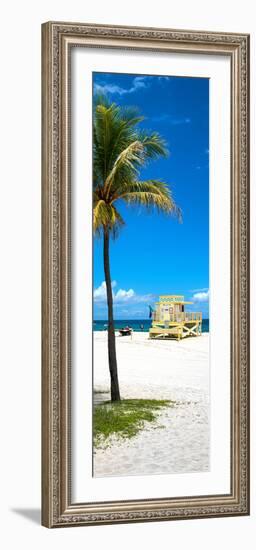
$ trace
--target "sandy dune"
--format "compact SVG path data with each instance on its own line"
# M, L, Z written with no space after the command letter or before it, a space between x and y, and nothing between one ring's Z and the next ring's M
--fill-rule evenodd
M209 363L208 359L209 341L209 334L205 333L200 337L185 339L179 342L172 340L158 341L148 340L148 333L133 333L132 337L116 337L120 388L122 398L140 398L169 399L175 402L175 406L165 409L159 414L157 424L148 423L143 430L129 441L112 437L111 446L103 450L97 450L94 454L94 476L131 475L196 472L208 471L209 467L209 433L208 424L209 402ZM94 387L96 391L106 391L106 393L95 393L95 402L108 399L109 378L107 358L107 332L94 332Z

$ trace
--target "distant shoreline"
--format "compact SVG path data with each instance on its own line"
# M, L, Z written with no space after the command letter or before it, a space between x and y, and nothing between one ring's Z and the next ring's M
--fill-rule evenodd
M132 328L134 332L140 332L144 333L148 332L152 325L151 319L123 319L121 320L115 320L114 324L115 328L115 331L119 331L122 328L128 326ZM93 320L93 332L99 332L106 331L108 324L107 320ZM209 319L202 319L202 333L209 333Z

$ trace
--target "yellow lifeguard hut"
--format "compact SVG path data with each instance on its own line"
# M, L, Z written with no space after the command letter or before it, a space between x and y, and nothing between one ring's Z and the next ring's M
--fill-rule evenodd
M184 301L184 296L178 295L161 295L158 302L155 305L155 310L152 311L152 326L149 331L149 338L175 338L179 340L182 338L189 336L199 336L202 332L202 312L185 312L185 305L192 304L193 302Z

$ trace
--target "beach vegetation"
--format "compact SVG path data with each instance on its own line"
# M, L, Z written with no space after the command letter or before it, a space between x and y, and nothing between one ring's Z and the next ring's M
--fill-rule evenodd
M110 436L115 435L124 438L130 438L136 435L139 431L145 427L145 422L156 422L158 414L162 408L174 405L174 402L169 400L143 399L125 399L114 402L109 401L95 406L93 419L94 429L94 446L98 447L106 445Z

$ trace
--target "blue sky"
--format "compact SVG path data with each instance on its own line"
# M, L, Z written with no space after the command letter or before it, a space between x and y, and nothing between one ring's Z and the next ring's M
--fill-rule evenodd
M137 106L145 119L141 124L143 128L156 131L166 140L170 156L152 162L140 172L140 179L156 178L165 181L171 188L175 200L182 211L183 220L180 224L177 219L154 213L149 215L142 208L127 206L120 202L119 209L126 223L117 240L111 242L111 274L113 282L114 314L116 319L148 319L148 305L157 301L159 294L181 294L194 303L186 309L193 311L202 311L204 317L208 319L209 303L209 80L204 78L166 77L104 73L93 73L94 93L105 92L112 101L122 105ZM107 319L107 314L101 239L94 238L94 319Z

